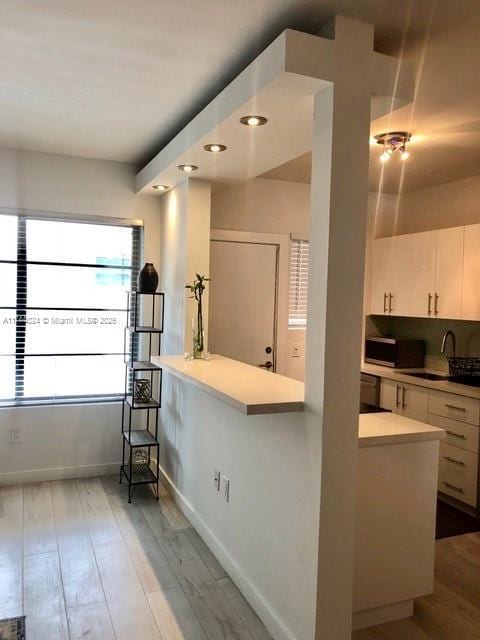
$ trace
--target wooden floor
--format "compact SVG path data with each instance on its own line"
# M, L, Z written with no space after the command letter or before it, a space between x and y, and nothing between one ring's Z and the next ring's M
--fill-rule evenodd
M116 478L100 478L39 483L30 485L0 488L0 618L26 614L27 640L264 640L270 638L263 625L203 542L165 493L158 504L146 490L136 492L132 506L127 504L126 486L119 486Z
M420 598L415 602L413 619L390 623L355 633L351 636L355 640L480 640L480 533L471 533L459 536L437 540L436 549L435 583L433 595Z

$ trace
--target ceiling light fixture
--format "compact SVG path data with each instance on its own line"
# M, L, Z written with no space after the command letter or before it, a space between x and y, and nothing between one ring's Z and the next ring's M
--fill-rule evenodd
M395 151L399 151L401 159L405 161L411 155L407 150L407 143L411 141L412 134L408 132L387 132L374 136L377 143L383 146L383 152L380 156L380 161L385 162L389 160L391 156Z
M168 185L160 184L155 184L151 186L153 187L152 188L159 191L165 191L169 189L169 187Z
M198 168L198 166L191 164L182 164L177 166L178 169L186 173L190 173L197 170Z
M218 144L214 143L215 144L207 144L203 147L205 151L210 152L216 153L225 151L227 148L226 146L222 144Z
M255 127L264 125L268 122L267 118L263 117L264 116L248 115L250 116L245 116L241 118L240 117L240 122L244 125L252 127Z

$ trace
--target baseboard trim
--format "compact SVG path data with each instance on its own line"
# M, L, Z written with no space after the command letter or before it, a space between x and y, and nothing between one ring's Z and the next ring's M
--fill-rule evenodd
M164 469L160 465L160 473L163 479L162 483L170 493L183 514L202 537L212 552L264 624L274 640L297 640L296 636L290 631L270 605L243 573L231 555L199 515L194 508L178 489Z
M41 469L12 472L0 473L0 485L7 485L28 483L45 481L98 476L111 475L119 472L120 462L109 463L92 465L84 465Z
M366 628L405 618L413 617L413 608L414 602L412 598L408 600L354 613L352 619L352 627L354 631L360 630Z

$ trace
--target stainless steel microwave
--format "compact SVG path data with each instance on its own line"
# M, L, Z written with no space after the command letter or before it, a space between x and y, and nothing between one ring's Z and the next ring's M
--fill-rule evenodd
M425 341L417 339L403 339L375 337L367 337L365 340L365 351L364 358L365 362L377 364L393 368L423 368L425 359Z

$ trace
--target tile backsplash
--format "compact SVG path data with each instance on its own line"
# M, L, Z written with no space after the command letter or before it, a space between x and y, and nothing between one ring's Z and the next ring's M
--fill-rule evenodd
M365 336L370 336L424 339L426 344L426 368L444 371L448 371L448 361L441 353L441 343L445 331L449 329L454 332L456 339L456 356L467 356L480 357L480 322L474 322L458 320L449 320L387 316L372 316L366 316ZM447 355L451 355L451 341L449 340L447 346Z

